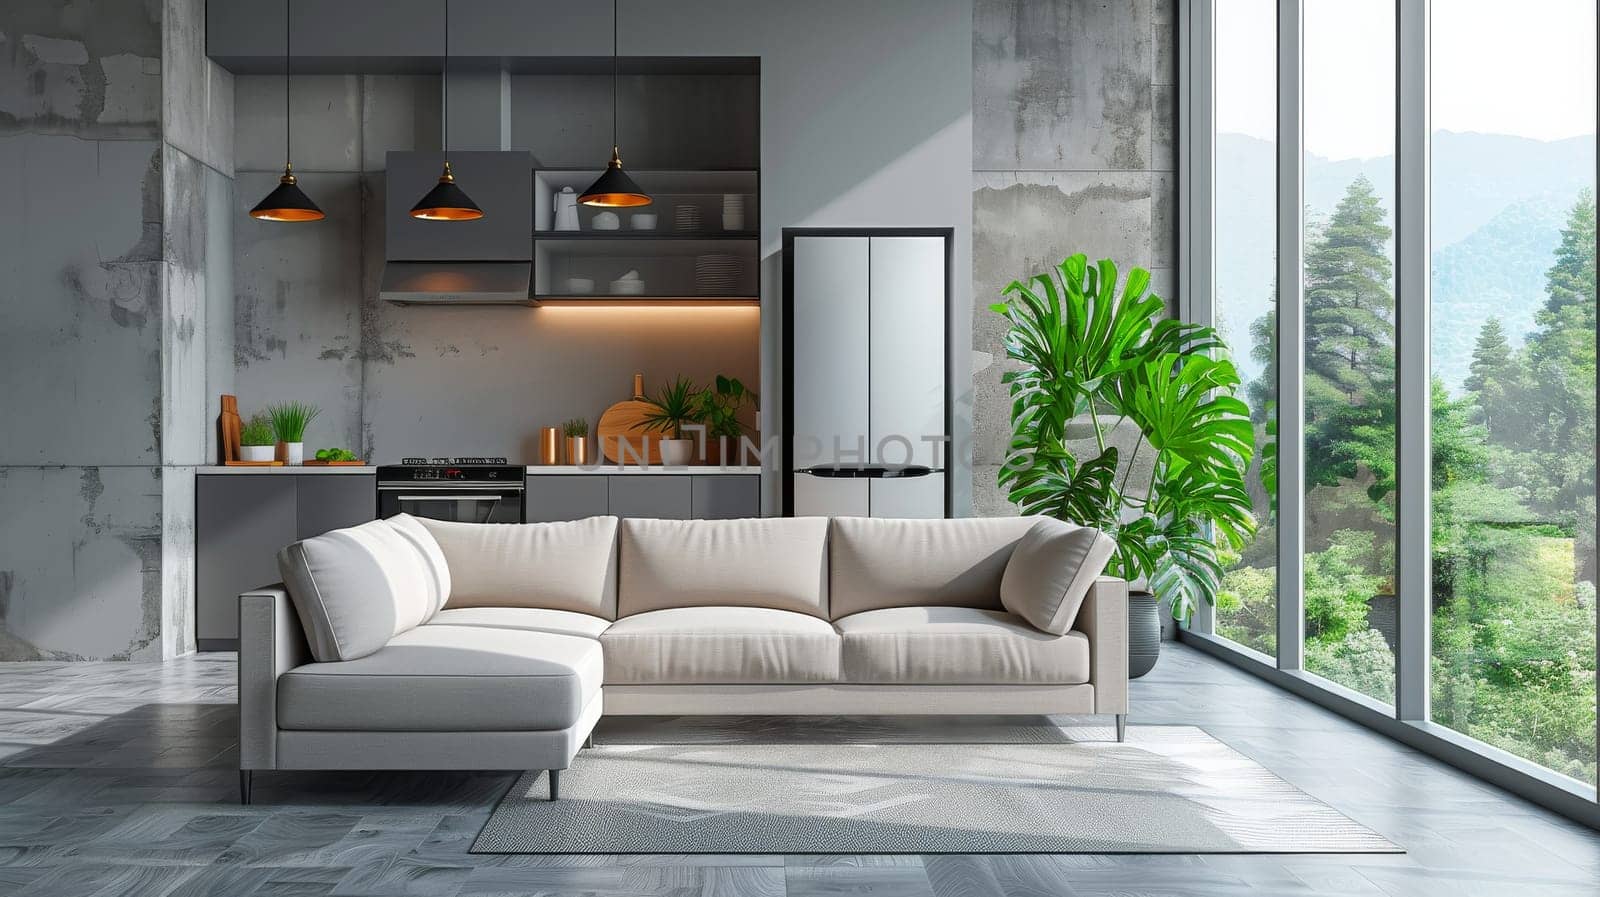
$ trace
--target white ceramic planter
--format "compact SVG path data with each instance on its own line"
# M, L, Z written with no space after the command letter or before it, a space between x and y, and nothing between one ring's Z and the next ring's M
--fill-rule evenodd
M686 466L694 460L695 442L691 439L664 439L660 441L662 463L668 466Z
M269 462L275 460L275 445L240 445L240 460L255 462Z
M304 442L294 442L290 443L280 442L277 446L277 460L281 460L287 465L302 465L304 457Z

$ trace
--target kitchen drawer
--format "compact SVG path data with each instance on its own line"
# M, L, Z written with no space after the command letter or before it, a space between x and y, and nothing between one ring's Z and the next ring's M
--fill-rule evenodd
M690 516L696 519L728 519L756 517L760 516L760 477L754 476L711 475L713 476L691 476L691 503Z
M611 514L620 517L687 519L692 515L692 477L685 475L609 475L609 509Z
M526 477L524 518L526 522L547 522L576 520L594 516L602 516L609 513L609 477L593 475L538 475Z

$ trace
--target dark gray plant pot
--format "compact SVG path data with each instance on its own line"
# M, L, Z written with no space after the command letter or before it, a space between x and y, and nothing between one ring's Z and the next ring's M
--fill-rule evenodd
M1154 667L1159 657L1161 642L1161 605L1150 592L1130 591L1128 595L1128 628L1129 674L1130 679L1142 677Z

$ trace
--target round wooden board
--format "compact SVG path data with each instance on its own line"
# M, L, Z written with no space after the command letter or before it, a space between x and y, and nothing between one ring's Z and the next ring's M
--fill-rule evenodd
M647 402L630 400L614 404L603 413L597 426L597 433L605 458L614 463L638 463L638 457L646 457L646 464L661 464L659 442L645 427L644 420L654 407ZM620 444L623 440L631 444L624 459Z
M661 463L659 441L646 428L644 422L655 406L644 398L642 392L642 375L635 374L634 398L611 405L600 418L595 431L604 457L612 463L638 463L637 458L643 457L652 465ZM631 444L624 459L621 449L622 440Z

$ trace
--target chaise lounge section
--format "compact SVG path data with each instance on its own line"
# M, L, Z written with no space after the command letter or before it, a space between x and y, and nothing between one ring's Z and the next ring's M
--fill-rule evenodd
M295 543L279 555L284 581L240 596L241 799L248 803L256 770L549 769L551 794L602 715L1113 714L1121 741L1127 705L1126 583L1100 574L1112 547L1099 532L1040 518L916 520L797 518L684 521L598 517L564 524L463 524L398 516Z

